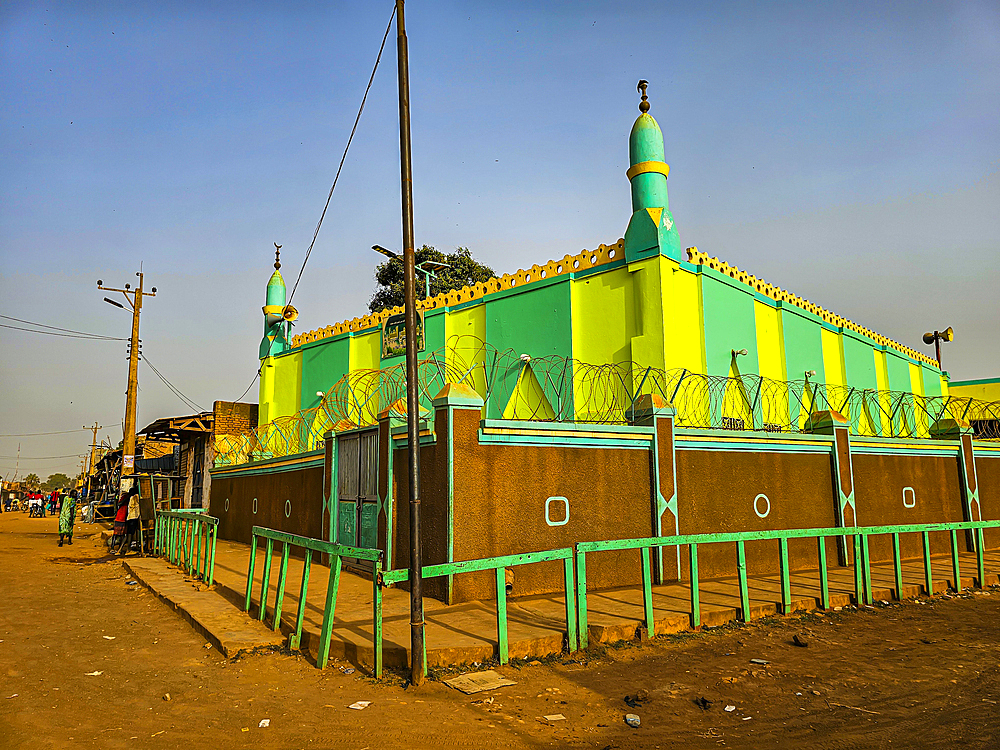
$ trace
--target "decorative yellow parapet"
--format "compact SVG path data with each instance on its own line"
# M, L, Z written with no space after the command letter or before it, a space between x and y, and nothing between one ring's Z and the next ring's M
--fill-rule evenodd
M602 244L596 249L591 251L586 250L575 256L566 255L560 260L552 260L542 266L534 265L530 268L437 295L426 300L417 300L418 310L429 310L471 302L491 293L514 288L537 281L588 269L602 265L624 257L624 239L620 239L611 246ZM361 331L382 326L383 321L389 316L403 313L403 307L395 307L294 336L291 343L293 347L317 341L347 332Z
M811 312L830 324L863 334L880 344L897 350L918 361L937 366L936 360L878 333L857 324L820 306L762 280L738 268L698 250L696 247L687 248L688 261L695 265L702 265L717 271L745 284L761 294L777 301L796 306Z

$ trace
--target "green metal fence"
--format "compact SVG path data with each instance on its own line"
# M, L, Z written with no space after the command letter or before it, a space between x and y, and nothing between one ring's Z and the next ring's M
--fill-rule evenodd
M213 585L218 519L202 511L157 511L155 521L154 554L162 556L172 563L187 569L188 574L198 576L210 586Z
M506 578L506 568L556 560L564 560L564 582L565 586L567 637L569 651L577 650L577 622L576 609L573 596L574 588L573 553L572 547L552 550L424 566L421 571L424 579L479 571L494 570L496 579L498 651L499 660L502 665L509 662ZM408 581L408 569L385 571L381 577L385 584ZM381 621L381 610L376 613L376 620Z
M748 541L777 540L781 589L781 606L783 614L790 611L792 599L788 553L788 540L794 538L813 538L817 540L821 607L829 609L830 599L825 540L832 537L853 538L855 599L857 603L872 604L871 564L869 557L869 536L891 535L892 542L895 590L896 598L902 598L903 583L899 541L901 534L918 533L922 536L925 592L931 593L933 588L929 533L934 532L950 532L952 574L957 588L961 588L958 531L972 531L977 559L978 582L981 587L985 578L983 529L1000 527L1000 521L978 521L885 526L824 528L701 534L585 542L576 544L576 590L581 650L588 647L587 618L586 554L591 552L639 549L641 559L644 612L644 627L651 638L654 630L650 552L652 548L682 546L689 547L690 579L690 613L692 627L700 627L700 601L698 559L698 547L703 544L736 543L736 563L740 600L740 617L743 622L750 620L750 609L745 546Z
M300 646L313 553L317 552L330 555L330 568L316 665L322 670L328 661L343 557L373 562L373 622L374 672L379 677L382 671L382 630L380 581L382 566L382 551L376 549L358 548L254 526L250 552L244 610L249 614L251 610L253 583L257 551L260 538L266 541L259 600L258 619L265 622L274 542L282 543L281 559L272 612L271 630L278 630L280 626L290 552L292 547L302 548L304 552L303 569L294 632L289 638L289 648L296 649Z

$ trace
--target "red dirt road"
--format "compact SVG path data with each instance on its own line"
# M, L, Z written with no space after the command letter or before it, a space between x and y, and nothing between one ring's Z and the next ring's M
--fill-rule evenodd
M274 653L227 661L177 615L139 585L129 585L120 561L104 556L96 526L79 525L76 545L57 548L55 519L30 519L19 513L0 515L0 748L347 748L597 748L911 748L1000 748L1000 594L998 590L863 611L786 618L569 657L542 665L500 668L517 685L468 697L436 681L408 691L397 678L377 683L331 666L322 672L299 656ZM649 696L632 709L623 699L644 690ZM623 723L626 712L641 716L637 730ZM364 711L346 708L357 699L373 701ZM809 641L806 648L791 645L795 633ZM694 702L698 697L712 702L705 710ZM752 665L750 658L768 659L768 665ZM541 717L556 714L566 719L548 721Z

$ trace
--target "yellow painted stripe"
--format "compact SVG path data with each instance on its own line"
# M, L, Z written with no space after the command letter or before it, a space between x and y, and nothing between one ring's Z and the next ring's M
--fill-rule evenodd
M587 432L574 431L570 432L525 429L487 428L482 432L487 435L509 435L532 436L548 436L562 438L576 438L623 439L649 441L652 436L647 434Z
M663 162L657 161L645 161L632 166L627 171L627 176L629 180L640 174L647 173L660 173L667 177L669 173L669 165Z
M679 442L709 442L732 443L737 442L741 443L752 442L758 442L762 445L780 444L795 445L827 446L831 445L829 441L796 440L759 438L757 439L751 438L708 436L697 436L676 434L675 439Z

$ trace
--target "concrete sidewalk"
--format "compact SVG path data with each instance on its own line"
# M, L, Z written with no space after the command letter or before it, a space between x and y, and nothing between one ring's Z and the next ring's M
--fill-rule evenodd
M475 602L449 606L430 598L424 600L428 666L489 661L498 652L495 601ZM346 571L341 574L330 652L331 659L346 660L371 673L373 661L372 581ZM562 651L566 637L564 596L554 595L513 598L508 601L509 650L511 658L541 657ZM242 618L244 636L258 646L288 641L242 613L250 545L218 540L214 592L202 591L198 597L225 598L233 616ZM588 634L591 645L635 638L644 619L641 587L588 592ZM405 667L408 662L409 628L409 592L393 587L383 589L383 655L385 667ZM690 629L690 588L683 582L653 587L654 633L659 635ZM700 609L702 626L718 626L738 619L740 604L737 578L700 582ZM315 658L318 647L329 569L314 558L306 601L306 613L300 649ZM141 580L160 594L171 579L177 579L191 592L192 585L178 569L158 559L128 557L129 566ZM749 579L752 619L780 612L780 578L776 575ZM294 632L303 561L290 557L280 629L284 637ZM792 573L792 610L810 610L819 607L820 588L818 571ZM830 606L845 606L853 602L854 574L852 567L829 567ZM872 564L873 599L893 599L894 567L890 564ZM918 559L903 562L904 597L923 594L923 561ZM265 623L271 626L280 559L277 544L271 566L271 578ZM1000 551L986 552L986 585L999 583ZM256 561L251 615L257 617L264 557L262 548ZM961 553L962 587L972 586L976 562L974 553ZM937 555L932 559L935 573L952 572L950 555ZM934 592L954 588L954 581L935 575ZM191 606L189 594L171 599L182 610ZM207 623L204 616L194 615L187 619ZM222 643L222 633L210 641Z

